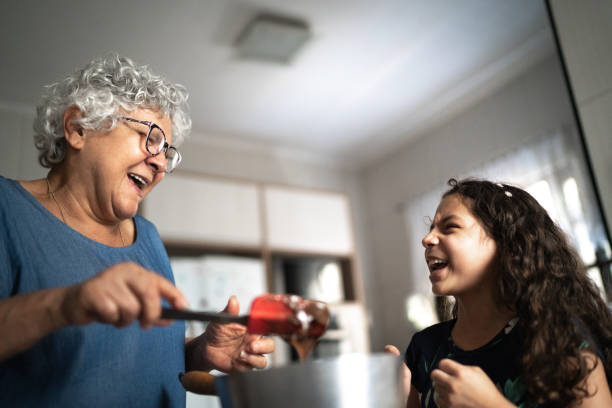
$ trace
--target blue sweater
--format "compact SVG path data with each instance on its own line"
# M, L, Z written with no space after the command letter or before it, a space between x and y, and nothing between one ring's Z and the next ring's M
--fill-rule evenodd
M141 330L137 322L120 330L113 326L95 323L84 326L70 326L47 335L31 348L0 364L0 407L185 407L185 393L178 379L178 374L184 371L184 324L178 322L168 327L155 327L150 330ZM133 261L173 281L169 260L155 227L141 216L134 217L137 234L136 241L131 246L117 248L104 245L91 240L72 229L55 217L17 182L0 176L0 299L43 289L70 285L87 280L115 263ZM0 342L4 334L0 332Z

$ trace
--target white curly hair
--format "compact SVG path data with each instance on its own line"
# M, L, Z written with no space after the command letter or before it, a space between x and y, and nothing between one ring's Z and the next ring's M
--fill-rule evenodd
M188 93L182 85L172 83L150 71L149 66L138 66L130 59L113 53L104 57L95 59L60 82L48 85L37 108L37 115L34 121L34 143L39 152L39 162L43 167L51 168L63 161L66 153L66 141L64 137L63 122L64 112L71 106L77 106L84 115L81 119L76 120L83 128L97 130L111 130L116 124L117 120L115 116L121 109L129 112L140 108L158 110L172 119L173 145L179 146L191 130L191 122L187 101Z

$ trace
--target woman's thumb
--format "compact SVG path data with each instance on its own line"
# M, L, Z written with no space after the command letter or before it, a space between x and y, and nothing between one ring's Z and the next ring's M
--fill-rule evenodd
M240 310L240 306L238 301L236 297L232 295L229 299L227 304L223 311L229 314L234 315L238 315Z

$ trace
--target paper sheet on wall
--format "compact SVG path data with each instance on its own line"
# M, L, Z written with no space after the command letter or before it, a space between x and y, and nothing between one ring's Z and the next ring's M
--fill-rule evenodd
M255 297L266 292L266 282L263 262L258 258L207 255L202 257L174 257L170 259L175 279L176 285L186 297L189 303L189 308L202 311L221 311L225 306L230 296L235 294L240 304L240 314L247 314L250 306ZM186 337L193 337L203 333L206 324L198 322L186 322Z

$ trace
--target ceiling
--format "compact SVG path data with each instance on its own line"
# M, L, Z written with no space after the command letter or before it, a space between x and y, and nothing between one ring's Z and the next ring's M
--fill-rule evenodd
M3 0L0 15L0 101L34 107L44 84L58 80L93 57L115 50L188 87L194 126L193 140L235 143L255 143L310 152L354 168L367 166L490 94L516 76L555 52L544 3L532 0L387 0L376 2L368 0L249 0L147 0L67 1ZM254 16L265 12L307 21L312 37L288 65L240 59L233 44L243 28Z

